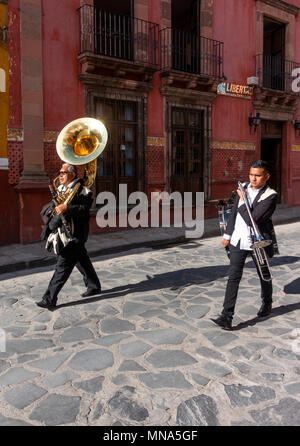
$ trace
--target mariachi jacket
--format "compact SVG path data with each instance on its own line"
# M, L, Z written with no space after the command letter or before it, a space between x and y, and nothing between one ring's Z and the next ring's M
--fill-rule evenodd
M278 195L276 191L272 189L266 184L258 193L251 207L250 206L252 216L257 225L260 232L264 239L268 240L272 240L272 244L266 247L265 250L268 256L272 258L274 254L279 254L275 231L271 217L275 210L277 202ZM239 196L237 195L231 211L225 233L231 236L234 230L237 213L238 211L248 226L253 226L245 204L238 207L239 201ZM243 184L244 189L246 189L250 182L247 182Z
M76 194L68 205L65 213L64 214L66 219L70 224L72 228L72 234L75 239L80 243L85 243L87 240L89 231L90 209L93 201L92 194L91 190L82 184L82 180L80 178L76 183L79 181L81 184ZM59 215L55 215L49 223L49 227L52 232L62 225L61 219Z

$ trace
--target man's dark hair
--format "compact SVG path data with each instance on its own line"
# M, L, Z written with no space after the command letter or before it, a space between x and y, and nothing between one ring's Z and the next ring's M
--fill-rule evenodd
M267 162L263 160L257 160L253 162L252 161L251 167L254 168L261 168L265 170L265 172L270 173L270 168Z

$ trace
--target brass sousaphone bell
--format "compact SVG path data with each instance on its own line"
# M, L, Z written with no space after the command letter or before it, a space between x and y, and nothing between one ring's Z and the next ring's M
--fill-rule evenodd
M97 168L97 159L104 149L107 143L108 135L106 127L100 120L87 117L83 117L75 120L66 125L61 131L56 142L56 147L57 153L60 159L65 162L74 165L84 165L84 185L89 188L91 187L95 180ZM56 177L53 183L56 190L58 186L58 177Z

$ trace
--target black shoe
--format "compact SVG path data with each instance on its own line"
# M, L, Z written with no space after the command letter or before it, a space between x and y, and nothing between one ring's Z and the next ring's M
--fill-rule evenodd
M55 309L56 308L56 304L52 304L43 300L42 300L38 302L37 301L37 306L39 306L39 307L47 309L51 311Z
M80 295L83 297L88 297L96 295L101 294L101 288L96 288L98 289L92 289L88 290Z
M272 303L266 304L267 303L263 303L258 313L257 314L258 317L263 317L267 316L271 313L272 309Z
M224 315L220 315L217 319L213 319L211 318L212 321L225 330L232 330L232 317Z

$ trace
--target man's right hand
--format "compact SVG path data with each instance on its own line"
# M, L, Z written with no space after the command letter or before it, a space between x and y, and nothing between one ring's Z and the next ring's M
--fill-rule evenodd
M224 238L222 238L222 242L221 240L223 248L225 248L230 244L230 240L228 240Z
M55 209L58 215L59 215L65 212L67 208L66 204L63 203L55 207Z

